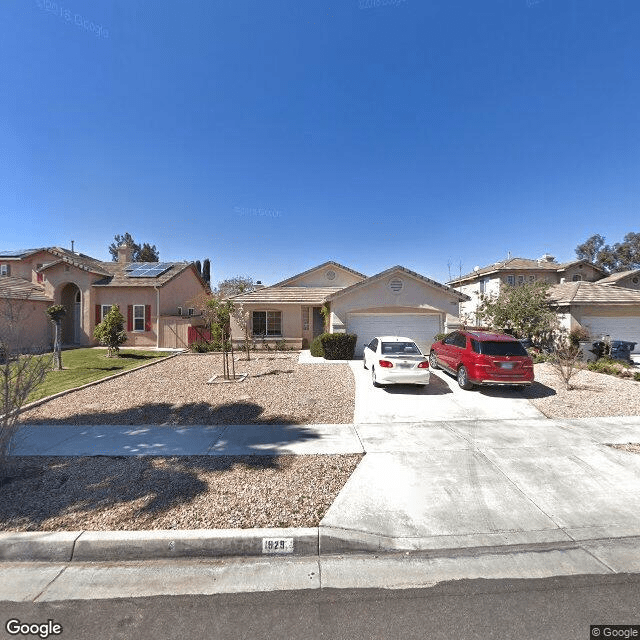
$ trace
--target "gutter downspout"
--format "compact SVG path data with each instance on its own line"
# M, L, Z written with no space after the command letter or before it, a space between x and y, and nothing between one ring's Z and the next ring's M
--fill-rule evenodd
M160 297L159 295L160 291L158 287L154 286L155 291L156 289L156 315L157 319L156 326L156 333L157 337L156 342L156 349L160 349Z

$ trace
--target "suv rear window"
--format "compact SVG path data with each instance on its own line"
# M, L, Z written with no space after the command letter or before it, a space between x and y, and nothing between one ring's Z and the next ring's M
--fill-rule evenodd
M419 354L421 353L417 346L412 342L383 342L382 345L381 352L384 354L401 354L405 353L410 354Z
M472 350L477 353L484 355L495 356L527 356L528 354L526 350L519 341L480 341L472 339Z

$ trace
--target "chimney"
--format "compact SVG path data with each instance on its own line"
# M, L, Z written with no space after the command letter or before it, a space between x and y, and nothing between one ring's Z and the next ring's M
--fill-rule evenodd
M71 240L71 252L74 253L74 240Z
M258 280L255 284L254 286L256 290L259 289L264 288L264 286L262 283L262 281Z
M118 263L125 263L132 262L134 248L128 244L124 243L117 248L118 253Z

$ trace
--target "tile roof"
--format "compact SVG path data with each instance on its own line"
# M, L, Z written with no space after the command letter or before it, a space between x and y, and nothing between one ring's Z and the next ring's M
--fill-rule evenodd
M543 270L547 271L560 272L564 271L570 267L581 263L588 264L600 272L605 273L603 270L585 260L576 260L564 263L560 263L553 261L530 259L514 257L497 262L451 280L446 284L460 283L466 280L473 280L481 276L503 271L508 270Z
M89 256L58 247L50 247L45 250L58 257L64 262L72 265L80 269L102 275L109 275L108 265L112 263L106 263L95 259Z
M456 298L460 301L469 301L470 297L446 285L440 283L399 265L397 265L384 271L374 275L360 282L345 288L339 289L328 298L333 299L363 286L367 285L372 282L390 275L395 272L401 272L409 275L421 281L446 291Z
M247 293L238 295L231 298L234 302L245 303L291 303L314 304L322 304L328 296L340 290L340 287L292 287L286 286L282 287L274 285L270 287L266 287Z
M169 269L157 277L129 277L125 270L132 265L138 265L143 263L135 263L105 262L101 263L107 273L107 276L93 283L93 286L106 287L135 287L162 286L184 271L191 267L194 263L188 262L166 263L171 265Z
M640 306L640 291L608 284L581 281L577 282L568 282L551 286L549 290L550 301L556 305L590 304L603 305L634 304Z
M629 270L613 274L598 281L599 284L607 284L616 283L625 278L634 275L640 275L640 268L635 270Z
M53 303L53 299L47 296L45 292L44 286L34 283L29 280L22 278L10 276L0 276L0 298L23 299L42 301Z

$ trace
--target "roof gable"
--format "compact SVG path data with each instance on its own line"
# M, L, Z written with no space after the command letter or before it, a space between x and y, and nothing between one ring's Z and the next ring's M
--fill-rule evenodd
M396 274L408 276L432 287L445 291L458 301L470 301L470 297L448 286L437 282L420 274L399 265L397 265L384 271L374 275L349 287L340 290L328 296L326 300L332 300L339 297L370 285L382 279Z
M348 286L352 284L355 280L364 280L367 276L334 261L328 261L270 286L274 287L297 286L309 286L332 287L335 282L341 280L348 283L348 285L342 284L334 285L339 287ZM327 278L326 274L332 271L336 276L332 279ZM344 276L341 278L337 277L340 275Z
M603 284L584 281L568 282L552 286L549 291L549 299L552 304L557 305L587 304L608 305L631 304L640 305L640 291L610 284Z

